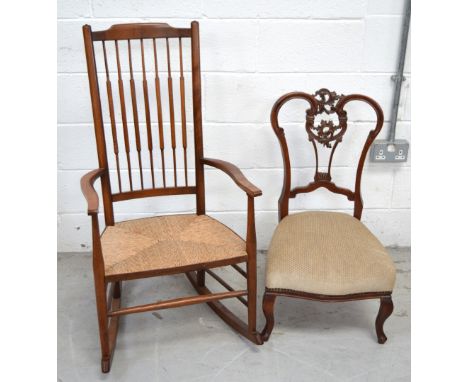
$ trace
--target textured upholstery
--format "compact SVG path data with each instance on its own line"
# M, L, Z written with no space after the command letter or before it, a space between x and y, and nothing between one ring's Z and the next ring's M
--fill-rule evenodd
M247 255L245 251L245 242L237 235L221 223L205 215L171 215L126 221L107 227L102 236L101 240L106 276L132 273L203 264L215 261L238 258Z
M384 292L393 290L396 274L394 264L385 249L375 236L357 219L347 214L328 212L305 212L287 216L280 223L275 230L268 253L266 271L266 287L274 289L286 289L316 294L333 295L342 295L369 292Z

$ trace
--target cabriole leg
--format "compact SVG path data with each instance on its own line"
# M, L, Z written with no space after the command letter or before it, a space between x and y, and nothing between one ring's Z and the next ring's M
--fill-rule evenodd
M380 308L376 320L375 324L378 341L379 344L383 344L386 342L387 338L383 330L383 325L386 320L392 313L394 308L391 296L380 297Z
M270 294L266 291L263 298L263 311L266 319L266 323L261 335L264 342L268 341L269 338L274 326L274 306L276 298L276 295Z

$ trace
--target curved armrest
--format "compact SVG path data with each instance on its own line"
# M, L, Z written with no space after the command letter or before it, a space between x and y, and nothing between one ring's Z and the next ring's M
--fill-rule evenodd
M81 187L82 192L86 199L88 206L88 215L97 214L99 205L99 198L97 193L94 187L94 182L100 177L104 174L105 170L106 169L101 168L91 171L83 176L80 181Z
M262 195L262 191L250 182L246 178L239 168L231 163L222 160L207 158L202 158L201 163L217 168L224 172L231 177L238 186L250 196L254 197Z

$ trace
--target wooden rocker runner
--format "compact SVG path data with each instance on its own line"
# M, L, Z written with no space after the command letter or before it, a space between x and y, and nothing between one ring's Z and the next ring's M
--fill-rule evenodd
M120 316L129 314L190 305L205 302L232 328L257 345L263 342L256 328L256 236L254 210L254 198L262 194L261 190L248 181L236 166L221 160L204 158L203 151L199 27L198 22L191 22L191 28L174 28L164 23L132 24L115 25L106 30L93 32L87 24L83 29L99 167L81 178L81 187L88 204L88 214L92 218L93 265L97 310L102 356L101 364L103 372L109 372L116 341ZM247 232L245 241L224 225L205 214L204 166L212 166L226 173L247 194ZM122 281L184 273L199 295L179 298L137 306L121 307ZM114 203L138 198L193 194L196 200L196 214L163 216L119 222L114 219ZM185 81L184 68L183 44L191 42L191 77L192 97L193 119L195 180L191 183L189 177L187 151L189 146L185 88L191 84ZM246 279L246 290L235 290L211 269L221 266L231 266ZM219 301L234 297L247 307L248 323L243 322ZM105 227L104 233L100 233L98 214L99 199L93 184L98 178L101 182ZM206 273L226 288L226 292L212 293L205 285ZM175 48L172 57L178 58L171 66L171 48ZM102 58L99 68L96 64L98 54ZM183 165L183 170L177 168L177 158ZM107 97L100 95L100 83L104 93ZM239 263L246 263L246 269L240 267ZM172 73L177 73L178 78L173 79ZM163 94L167 94L167 102L163 100Z

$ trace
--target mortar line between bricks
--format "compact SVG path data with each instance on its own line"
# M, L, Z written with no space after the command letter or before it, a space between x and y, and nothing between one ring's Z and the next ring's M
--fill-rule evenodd
M204 121L205 126L208 125L242 125L249 126L253 125L262 126L266 126L271 127L270 122L230 122L208 121ZM91 122L58 122L57 127L64 126L68 127L73 126L88 126L92 127L94 122L90 121ZM352 121L352 120L348 123L357 124L364 124L375 123L375 121L369 120L360 120ZM283 123L281 125L286 127L287 126L293 127L299 123L304 123L304 119L300 121L295 121ZM409 123L412 121L410 120L400 120L397 122ZM111 126L110 122L104 122L104 126ZM116 123L117 126L122 126L122 122L118 122L120 123ZM187 122L188 125L194 124L191 122ZM152 122L155 126L158 122ZM384 123L388 123L391 121L384 121ZM167 120L163 122L168 122Z
M283 171L283 167L241 167L237 166L242 170L250 171L250 170L273 171ZM70 168L68 169L58 169L59 172L69 172L76 171L74 172L90 171L95 169L93 168ZM308 170L315 171L315 166L295 166L290 168L293 170ZM357 166L336 165L332 167L335 169L341 169L345 168L347 169L356 170ZM403 166L399 163L389 163L387 168L391 169L403 167L410 167L408 166ZM207 167L204 171L213 172L219 172L219 169ZM376 166L369 167L373 169L377 168L381 169L386 167L382 167L381 164L376 164ZM326 169L328 166L319 166L319 169ZM152 169L143 167L142 170L150 171ZM111 173L113 173L117 170L114 168L110 168ZM193 171L196 169L194 167L187 169ZM182 171L184 168L178 168L176 169ZM169 168L172 169L172 167Z
M357 71L290 71L292 72L284 71L234 71L236 70L228 71L212 71L202 70L202 74L219 75L237 75L239 76L246 75L250 76L255 75L302 75L306 74L321 75L331 75L354 76L391 76L395 74L392 72L364 71L365 72ZM61 77L72 76L87 76L86 72L77 71L63 72L58 71L57 75ZM106 75L104 71L98 71L98 74ZM117 71L109 71L109 74L117 74ZM141 73L143 72L135 69L133 73ZM129 71L122 71L122 74L129 74ZM411 77L411 73L405 72L410 79ZM146 74L155 72L147 71ZM159 73L167 73L166 71L162 71ZM177 73L177 70L173 71Z
M401 169L410 169L412 165L402 163L386 164L387 167L380 167L380 164L376 163L369 168L374 169L379 169L386 168L390 170ZM283 171L283 168L277 167L248 167L246 168L237 166L240 170L245 171L259 170L264 171ZM58 168L57 172L88 172L94 170L97 166L97 164L95 168L82 169L68 168ZM306 166L304 167L292 167L291 170L310 170L312 173L315 169L315 167ZM349 166L336 166L333 168L340 169L349 169L355 171L357 167ZM218 169L206 168L206 171L218 173ZM187 169L191 174L196 170L192 167ZM114 168L109 168L112 174L117 170ZM144 172L152 170L149 168L142 168ZM319 169L324 170L328 167L321 167L320 165ZM182 171L184 168L179 168L176 170ZM168 169L173 169L168 167ZM221 174L223 172L219 172Z
M305 208L303 209L299 209L289 210L293 213L307 211L342 211L351 212L354 210L351 208ZM364 207L363 214L366 210L368 211L379 212L406 211L411 211L411 208L407 207L393 208L387 208L377 207L379 208ZM158 214L158 211L151 211L149 212L115 212L115 216L144 215L149 215ZM241 213L245 214L247 210L224 210L220 211L207 209L207 214L224 214ZM170 211L160 212L161 215L175 215L180 214L195 213L195 209L191 210L175 211ZM60 212L56 213L61 216L68 215L87 215L86 211L80 212L76 211L64 212ZM276 213L279 211L276 209L267 210L256 210L255 213ZM103 213L99 211L99 215L103 215Z
M203 122L204 126L212 124L215 125L267 125L269 122L249 121L242 122L234 121L226 121L208 120ZM58 122L56 126L86 126L93 125L92 121L88 122ZM375 120L348 120L348 124L362 124L375 123ZM291 126L299 124L304 124L304 120L299 120L281 124L283 126ZM411 123L411 120L399 120L398 123ZM384 124L390 123L389 119L384 120ZM111 124L108 122L104 122L105 127ZM187 126L194 124L191 122L187 122ZM117 123L117 126L122 126L122 123ZM166 123L170 121L164 120L162 121ZM153 122L152 125L157 126ZM175 122L179 124L181 122ZM378 139L383 139L382 137Z
M232 17L211 17L204 15L200 15L198 16L182 18L177 16L143 16L125 17L119 16L113 17L85 16L76 18L58 17L57 20L61 22L72 22L89 21L90 19L101 22L115 22L123 21L130 22L156 22L165 19L173 21L190 22L193 20L218 21L222 22L231 21L243 21L250 22L254 21L273 22L279 22L283 21L287 22L308 23L313 22L317 23L338 22L350 22L357 23L362 21L367 17L402 17L402 15L367 15L352 17L336 17L324 18L304 17L299 18L283 17L254 17L250 18Z

